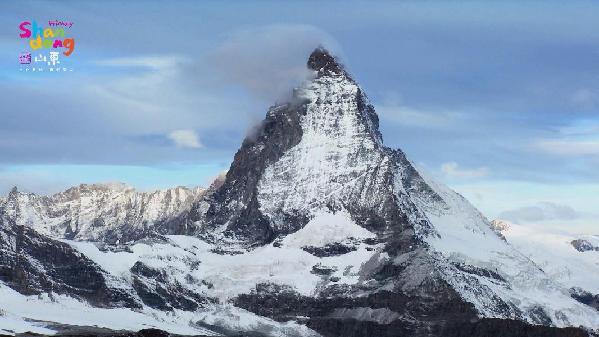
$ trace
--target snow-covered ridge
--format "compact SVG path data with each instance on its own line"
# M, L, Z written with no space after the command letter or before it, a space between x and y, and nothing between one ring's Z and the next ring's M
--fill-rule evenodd
M423 174L428 183L443 200L446 206L433 211L429 208L425 211L437 234L428 236L426 240L434 251L441 257L439 264L444 277L468 302L473 303L482 316L491 317L522 319L536 324L547 322L560 326L580 325L590 327L599 327L599 312L571 297L569 287L557 281L552 274L545 272L536 262L534 257L526 254L527 248L518 246L520 251L496 233L497 227L508 228L507 232L514 231L514 225L490 222L463 197L442 184L434 182L431 178Z
M169 222L184 216L194 202L203 196L205 189L200 187L191 188L179 187L148 192L139 192L126 184L118 183L106 184L82 184L49 196L42 196L31 193L20 192L15 188L11 191L0 205L4 213L18 224L33 228L39 232L54 238L66 238L78 240L106 241L111 243L127 241L139 238L143 235L153 231L170 233L179 229L169 227ZM141 235L136 236L135 232Z

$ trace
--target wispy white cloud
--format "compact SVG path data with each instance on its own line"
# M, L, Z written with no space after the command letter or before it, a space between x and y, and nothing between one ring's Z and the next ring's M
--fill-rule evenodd
M311 74L306 67L306 61L309 54L319 45L323 45L339 56L340 48L332 37L317 27L303 24L276 24L238 30L229 35L215 50L210 53L209 60L225 81L238 85L245 89L251 94L271 102L288 95L292 88L298 85Z
M199 137L195 131L186 129L179 130L174 130L168 134L168 138L173 141L176 146L187 148L199 148L203 147Z
M189 63L189 59L178 55L145 55L139 56L122 57L99 60L96 60L94 63L101 66L124 67L139 67L162 70L167 69L172 69L182 63Z
M464 178L466 179L481 178L489 175L490 170L486 167L481 167L472 169L468 169L462 168L455 162L447 162L442 164L440 169L443 174L448 178Z
M589 184L585 183L573 184L553 184L506 180L493 180L485 179L462 183L450 184L450 186L465 197L490 219L515 219L528 225L533 223L557 229L567 227L572 230L584 233L599 234L599 214L597 210L597 195L599 195L599 184Z
M103 116L112 121L115 128L122 128L127 131L148 132L158 132L192 122L188 116L192 110L189 97L182 89L180 84L186 59L175 55L147 56L141 55L139 56L98 60L96 64L107 67L119 67L119 74L116 76L92 82L82 90L102 109ZM141 119L145 123L138 123Z
M516 223L520 223L535 222L553 220L573 220L579 218L579 212L578 212L568 205L551 202L541 202L536 205L521 207L505 211L499 214L499 217Z
M574 156L583 155L599 155L599 140L560 139L546 139L537 141L536 146L543 151L549 153L560 155Z
M560 128L559 131L562 134L569 137L583 137L585 136L590 137L594 136L599 135L599 120L596 121L591 119L581 119L583 120L578 120L567 126Z
M460 113L444 111L432 111L411 107L403 103L401 97L396 93L387 93L381 104L376 104L376 110L382 119L401 125L421 128L434 129L439 129L450 128L456 125L456 122L462 117Z
M549 138L538 139L534 141L534 148L550 154L565 156L599 156L599 120L593 119L582 119L573 122L569 125L559 128L556 136Z
M575 105L580 108L586 109L593 108L599 105L599 90L594 90L587 88L583 88L574 92L571 96L571 102Z
M98 112L99 118L106 121L110 128L128 136L155 134L168 134L171 130L188 129L203 130L208 129L237 127L243 129L243 124L249 124L250 116L247 107L247 101L242 98L235 100L230 99L231 93L225 88L217 84L210 69L212 65L201 57L194 59L180 55L141 55L97 60L94 64L109 70L113 68L118 71L113 73L108 71L109 76L93 80L80 89Z
M456 118L455 114L442 112L433 112L425 111L401 105L377 105L376 110L382 118L401 125L432 129L445 128L449 127L454 124Z

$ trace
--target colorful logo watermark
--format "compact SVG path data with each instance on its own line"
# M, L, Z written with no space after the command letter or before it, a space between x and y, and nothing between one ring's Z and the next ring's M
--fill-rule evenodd
M19 54L18 59L21 66L20 71L29 72L71 72L75 69L69 65L69 59L75 50L75 39L71 35L70 30L73 26L73 22L54 20L50 20L47 27L42 27L35 21L24 21L19 24L19 37L22 39L27 39L29 49Z

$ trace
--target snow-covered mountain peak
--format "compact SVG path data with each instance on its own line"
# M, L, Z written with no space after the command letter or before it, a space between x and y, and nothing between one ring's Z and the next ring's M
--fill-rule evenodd
M103 190L104 191L113 191L117 192L134 191L135 189L131 186L121 182L108 182L104 183L84 184L81 184L73 188L83 191L95 191L93 190L99 191Z
M379 119L363 90L345 69L338 59L330 54L324 47L320 46L311 53L307 62L307 67L317 73L317 77L303 83L301 87L296 90L296 99L318 108L311 112L318 112L316 121L311 121L310 128L317 128L320 133L332 139L337 138L340 134L350 136L356 128L378 145L382 145L382 138L379 128ZM354 118L351 122L346 118ZM345 118L345 120L338 119L340 117ZM305 124L302 129L306 129ZM331 123L322 123L327 121Z
M447 299L455 295L473 306L478 314L485 317L518 318L535 323L563 325L574 323L589 326L599 325L599 316L590 308L570 297L568 290L555 283L529 259L509 245L494 226L463 197L424 174L412 165L403 152L384 146L378 127L378 117L360 86L326 50L318 47L308 59L308 68L318 73L295 91L291 103L278 105L270 109L254 138L246 139L237 153L221 187L201 201L194 218L200 237L243 252L270 246L288 247L291 243L320 256L331 254L343 255L358 249L362 243L369 242L372 261L362 268L361 280L378 279L368 284L369 291L388 289L413 296L430 297L431 292L437 292ZM358 238L327 238L308 245L305 241L311 232L329 236L332 231L361 233ZM377 274L387 268L396 269L391 278ZM423 284L435 285L424 291ZM531 287L537 289L538 293L530 292Z
M322 46L318 46L309 56L307 64L308 68L316 72L317 72L317 76L343 75L348 76L344 68L338 60L333 56L329 52L329 51Z
M372 181L371 171L374 167L383 166L378 172L382 185L385 172L389 170L391 152L383 148L378 118L362 89L346 72L337 60L325 48L319 47L308 57L307 68L317 72L317 76L307 81L295 90L290 102L271 107L260 127L254 135L245 139L233 162L222 187L206 201L206 205L195 207L201 212L195 219L204 234L211 236L215 233L225 233L229 239L254 244L261 244L301 228L313 216L315 211L324 207L342 208L353 207L341 199L368 197L355 195ZM375 197L368 202L382 201L381 197ZM375 193L377 188L372 187L368 193ZM357 188L352 192L348 191L351 185Z
M9 195L12 194L18 193L19 191L17 186L13 186L9 192Z
M5 197L5 201L13 201L19 199L17 198L26 197L30 197L35 195L35 194L30 192L20 191L17 186L14 186Z

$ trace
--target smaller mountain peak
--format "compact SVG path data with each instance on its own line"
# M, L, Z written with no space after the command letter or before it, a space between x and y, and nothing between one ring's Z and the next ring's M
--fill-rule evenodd
M584 239L575 239L570 242L573 247L578 251L580 252L593 251L598 251L599 253L599 246L592 245L594 244L589 241Z
M318 76L326 74L345 74L345 71L343 67L334 56L332 56L330 52L322 46L318 46L309 56L307 64L308 68L318 72Z
M106 182L104 183L90 183L92 184L84 183L80 184L69 188L63 192L59 193L59 195L66 195L72 198L77 197L82 194L98 192L104 193L105 192L126 192L135 191L134 188L124 183L118 182Z
M14 186L7 195L5 200L10 203L11 202L15 203L21 197L22 193L18 190L17 186Z
M491 221L491 228L495 230L497 232L504 232L510 230L511 226L510 223L504 220L498 219L496 219Z
M134 188L128 184L116 181L110 181L106 182L98 183L92 185L93 187L101 189L105 189L117 191L122 191L133 190Z
M10 191L7 196L7 199L14 199L19 198L19 196L23 194L18 188L17 186L14 186Z

